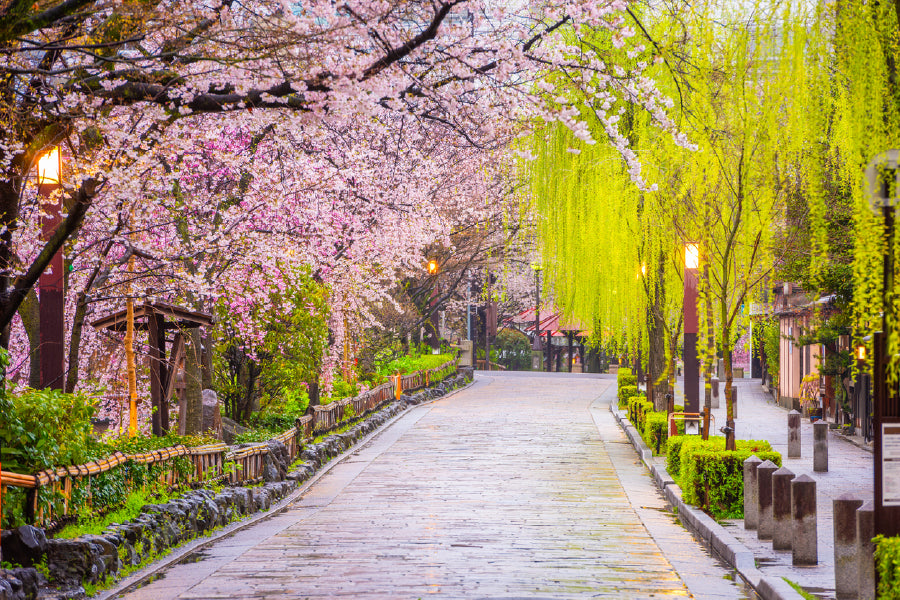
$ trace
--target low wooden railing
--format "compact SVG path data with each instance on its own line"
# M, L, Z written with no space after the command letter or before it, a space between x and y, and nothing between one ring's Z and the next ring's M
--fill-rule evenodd
M70 515L70 501L74 489L86 486L90 504L91 477L119 468L133 469L140 465L161 467L156 479L171 488L225 479L232 484L260 482L269 448L267 441L231 450L224 442L189 448L182 445L130 455L117 452L106 458L81 465L48 469L29 475L5 471L0 472L0 494L6 503L6 487L25 489L25 518L29 523L46 524ZM285 444L291 463L301 454L303 441L311 439L316 432L323 432L338 427L346 418L348 405L352 407L352 418L361 417L400 396L402 392L417 390L440 381L456 371L458 359L454 359L437 368L406 375L395 376L388 382L356 396L313 407L313 413L297 419L294 427L273 438ZM175 460L182 457L188 458L192 465L190 472L177 468ZM40 489L50 490L52 498L40 500ZM134 477L136 473L125 471L128 480L145 479Z

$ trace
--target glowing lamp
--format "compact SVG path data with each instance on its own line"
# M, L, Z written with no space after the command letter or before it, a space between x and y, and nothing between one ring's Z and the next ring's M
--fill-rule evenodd
M55 145L50 151L40 157L38 161L38 184L60 184L60 173L61 169L59 147Z
M867 353L866 346L861 344L856 347L855 352L855 356L858 361L865 361Z
M431 275L437 274L439 267L438 262L434 259L430 259L427 264L427 272Z
M699 245L695 243L687 243L685 249L685 267L689 269L699 269L700 255Z

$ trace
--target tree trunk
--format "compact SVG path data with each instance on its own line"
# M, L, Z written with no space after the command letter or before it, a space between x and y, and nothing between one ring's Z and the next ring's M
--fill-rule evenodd
M40 328L39 301L36 293L32 288L18 310L29 342L29 387L36 389L41 388L40 365Z
M184 433L189 436L200 432L202 413L202 366L200 333L198 328L191 328L187 336L187 342L185 352L185 391L184 414L179 415L179 419L184 421Z
M87 297L85 293L79 291L70 339L69 352L65 385L65 392L73 394L79 380L79 365L81 341L87 306Z
M667 410L665 396L668 390L665 361L665 324L663 317L664 290L660 284L661 278L654 283L653 300L653 305L649 315L648 332L648 373L650 380L647 387L648 399L653 403L655 411L662 411ZM660 259L660 272L665 267Z
M735 450L735 434L733 388L732 348L730 346L730 327L723 323L722 328L722 340L723 356L725 375L725 392L727 416L726 419L726 450L732 451Z

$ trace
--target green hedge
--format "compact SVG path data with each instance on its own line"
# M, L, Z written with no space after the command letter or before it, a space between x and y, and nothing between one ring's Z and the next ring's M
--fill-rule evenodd
M762 460L769 460L781 466L781 455L773 450L767 440L736 440L736 451L725 451L725 437L715 436L705 441L699 436L677 436L669 439L667 445L667 469L681 489L684 501L697 506L716 518L741 518L743 514L743 462L753 454Z
M619 386L618 391L617 389L618 404L620 408L627 406L629 399L638 395L641 393L636 385L627 385L625 386Z
M900 537L892 537L886 538L880 535L875 538L875 567L877 576L878 586L876 597L880 599L891 600L900 600Z
M642 394L628 398L628 418L638 431L647 446L657 454L663 454L666 450L666 442L668 435L668 414L664 411L655 411L652 403ZM680 434L684 433L684 421L677 421L676 426ZM683 411L683 407L676 405L674 411L679 412Z

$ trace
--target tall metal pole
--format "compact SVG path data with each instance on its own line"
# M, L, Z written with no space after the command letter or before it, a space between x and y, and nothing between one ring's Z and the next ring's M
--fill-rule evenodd
M875 533L890 537L900 535L900 491L895 482L900 471L897 443L900 438L900 399L896 396L894 387L888 384L887 369L891 357L887 353L890 328L894 320L893 307L894 264L893 255L895 228L894 206L884 205L882 210L887 248L883 258L882 332L875 335L874 369L875 457Z
M684 373L685 412L699 415L700 410L699 401L699 363L697 352L698 319L697 310L697 296L699 257L699 247L695 244L686 244L686 251L684 277L684 346L683 351ZM699 418L689 419L685 418L686 433L700 434Z
M485 310L485 371L491 371L490 354L490 349L491 345L490 336L490 329L491 331L490 321L493 317L491 308L492 308L491 274L491 273L489 269L487 272L487 302Z
M62 390L64 385L64 271L62 251L60 249L51 259L49 268L39 276L39 299L40 381L41 387ZM61 187L61 164L59 148L55 147L38 161L38 192L42 213L42 241L49 240L62 220L61 211L61 197L57 193Z

